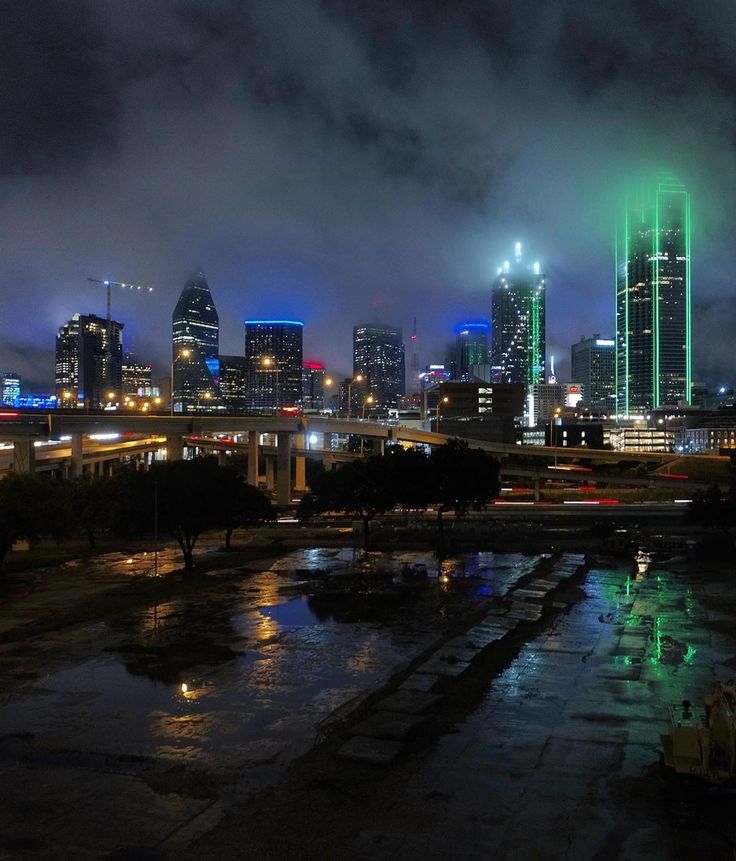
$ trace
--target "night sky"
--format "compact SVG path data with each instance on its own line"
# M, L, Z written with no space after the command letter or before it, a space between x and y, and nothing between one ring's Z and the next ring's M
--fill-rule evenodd
M736 328L733 264L736 158L736 5L726 0L705 3L452 0L278 0L171 2L152 0L10 0L4 4L0 48L0 289L0 369L21 372L31 388L51 389L55 330L75 312L105 314L104 291L87 283L88 275L153 285L154 295L115 295L113 315L126 323L126 343L166 375L170 353L171 313L186 277L203 266L221 317L221 352L243 354L242 319L263 316L305 320L305 359L322 359L336 374L351 369L351 326L369 320L403 326L407 337L417 316L423 362L441 360L453 325L464 318L487 319L495 270L519 239L548 274L548 353L555 353L558 376L568 373L570 344L582 335L613 334L613 234L621 194L643 172L665 169L676 173L693 192L694 377L716 384L734 382L731 339Z

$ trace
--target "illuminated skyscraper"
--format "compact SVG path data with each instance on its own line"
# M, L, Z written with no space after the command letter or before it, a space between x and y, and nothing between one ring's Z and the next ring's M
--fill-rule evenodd
M571 369L572 379L577 381L582 385L584 403L591 411L615 414L615 339L602 339L598 333L591 338L583 338L571 347Z
M18 374L12 373L4 373L0 374L0 393L2 406L18 406L20 397L20 392L21 380Z
M226 408L231 414L243 414L246 410L246 361L243 356L227 355L220 354L219 379L221 397Z
M317 362L304 362L303 367L303 377L302 398L303 406L305 411L318 411L324 409L324 389L325 369L324 364Z
M474 366L484 366L489 364L489 347L488 343L489 325L484 322L467 322L456 326L456 378L460 381L472 381L473 375L470 369Z
M124 397L149 396L159 393L154 389L152 378L152 368L150 364L141 363L133 353L125 353L122 368L122 389L121 393Z
M122 382L122 332L124 324L111 320L109 330L112 342L109 351L107 346L108 328L107 320L96 316L76 314L59 329L56 338L55 361L55 388L59 404L63 406L84 406L94 409L120 401Z
M173 411L178 412L217 411L223 408L219 393L219 318L203 271L198 271L185 284L172 316L173 366Z
M401 328L377 324L353 327L353 378L362 376L361 387L365 398L372 398L372 408L397 408L400 397L405 394L405 353Z
M491 304L492 330L491 362L494 378L501 382L525 384L527 395L534 384L544 382L546 345L545 308L545 278L537 261L528 266L522 262L521 243L516 242L514 261L504 261L493 284Z
M691 321L690 196L684 186L672 177L660 177L642 184L637 193L631 196L625 209L623 222L617 233L616 254L616 394L618 415L624 416L640 414L659 407L691 402Z
M274 412L280 409L298 407L302 402L303 344L303 323L295 321L250 320L245 322L246 398L247 410L258 412Z

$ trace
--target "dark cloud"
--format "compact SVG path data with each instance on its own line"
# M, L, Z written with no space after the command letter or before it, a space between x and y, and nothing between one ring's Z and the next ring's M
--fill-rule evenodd
M548 338L559 372L565 371L570 344L582 334L613 332L613 230L623 188L638 173L665 167L678 173L692 190L695 225L693 256L697 374L731 382L729 347L720 345L718 320L730 298L730 224L736 186L734 159L736 61L732 51L736 13L732 4L621 0L603 4L533 0L403 0L281 0L161 2L154 0L28 0L5 4L0 57L0 230L3 236L0 288L6 301L0 331L0 366L12 365L35 381L51 380L54 330L75 311L102 313L105 298L85 281L90 274L154 284L152 298L115 297L115 314L126 321L126 335L165 372L172 306L190 269L204 265L222 319L224 352L242 350L241 320L250 315L285 314L304 317L307 352L343 372L350 366L350 332L355 321L379 318L408 327L418 316L423 361L440 357L454 321L489 316L489 281L517 238L549 273Z

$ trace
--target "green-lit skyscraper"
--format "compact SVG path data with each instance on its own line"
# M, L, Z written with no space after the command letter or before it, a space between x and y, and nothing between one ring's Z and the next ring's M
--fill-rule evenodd
M630 197L625 209L623 221L617 232L616 256L616 396L618 416L638 415L655 408L691 402L691 315L690 196L684 186L673 177L658 177L645 183Z

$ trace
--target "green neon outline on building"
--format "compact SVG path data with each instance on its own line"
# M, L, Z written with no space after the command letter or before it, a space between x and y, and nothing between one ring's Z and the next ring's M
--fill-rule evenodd
M642 225L649 225L652 230L651 245L651 275L648 279L651 290L652 308L652 408L661 407L661 340L660 336L661 286L660 259L662 254L660 228L661 221L660 212L666 194L684 194L684 222L682 228L684 232L685 266L685 305L684 324L685 374L683 399L687 404L691 404L692 372L691 272L691 204L689 191L675 177L664 176L648 184L644 184L634 201L638 202ZM615 246L616 290L616 354L615 385L617 412L619 416L630 414L630 369L629 304L631 300L630 280L631 254L631 238L629 230L629 214L632 208L632 200L630 196L626 202L624 212L624 240L622 249L617 235ZM622 279L619 270L621 250L624 256L624 271ZM623 369L619 366L621 349L623 349ZM624 326L623 334L620 328L622 321ZM623 281L623 297L620 289Z

